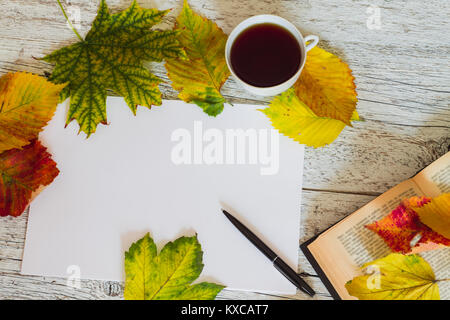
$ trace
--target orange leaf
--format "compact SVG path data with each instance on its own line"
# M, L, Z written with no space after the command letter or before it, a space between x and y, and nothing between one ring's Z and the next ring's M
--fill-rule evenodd
M430 228L421 222L418 215L415 210L423 206L432 200L426 197L413 197L405 200L387 216L380 220L366 226L366 227L379 235L383 239L393 252L397 252L405 254L410 253L412 249L428 243L441 244L446 246L450 246L450 240L435 232Z
M316 46L308 52L305 66L299 79L294 85L295 91L300 100L304 103L319 117L324 117L339 120L350 126L350 121L356 109L357 98L356 87L354 83L354 78L348 65L341 60L336 56Z
M32 140L37 139L39 133L42 129L52 117L58 104L60 91L64 88L65 84L59 85L54 85L42 77L27 73L20 72L16 73L9 73L0 78L0 152L16 148L20 148L29 144Z
M49 185L59 173L55 162L51 159L51 155L46 150L46 148L41 145L39 141L35 141L21 149L14 149L6 151L0 154L0 216L20 216L31 200L32 193L40 188L38 187Z

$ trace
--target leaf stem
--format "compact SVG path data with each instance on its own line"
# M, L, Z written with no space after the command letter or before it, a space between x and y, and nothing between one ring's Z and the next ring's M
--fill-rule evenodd
M73 31L81 41L84 41L80 34L78 32L72 24L65 11L60 1L61 0L57 0L58 3L61 9L63 14L70 26Z

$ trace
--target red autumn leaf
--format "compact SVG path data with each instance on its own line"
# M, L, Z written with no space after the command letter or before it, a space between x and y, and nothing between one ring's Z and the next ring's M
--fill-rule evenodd
M421 222L418 215L413 208L421 207L431 201L431 198L423 197L415 197L405 200L387 216L380 220L366 226L370 230L378 234L383 239L393 252L397 252L405 254L410 253L412 249L427 243L441 244L446 246L450 246L450 240L435 232L430 228ZM416 243L411 244L411 242L419 238Z
M39 141L35 141L21 149L11 149L0 154L0 216L20 216L28 205L31 200L33 192L37 191L39 187L49 185L59 173L55 162L51 159L51 155L47 152L45 147L41 145Z

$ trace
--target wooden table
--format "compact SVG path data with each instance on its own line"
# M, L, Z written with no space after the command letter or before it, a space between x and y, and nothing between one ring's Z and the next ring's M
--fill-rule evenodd
M362 2L343 0L190 0L191 5L195 10L212 19L227 33L240 21L250 16L265 13L277 14L295 23L304 34L315 34L321 36L320 46L336 54L349 64L356 79L359 102L358 111L365 121L356 123L353 128L347 128L331 146L319 149L307 148L306 153L302 208L301 243L355 210L396 184L408 178L450 150L450 63L450 36L448 18L450 2L445 0L378 0ZM55 0L11 0L0 2L0 75L15 71L27 71L41 74L52 69L50 65L34 59L78 40L69 28ZM122 299L123 283L83 280L81 289L67 288L65 279L19 275L28 213L18 218L0 218L0 299ZM86 34L95 16L99 0L71 0L66 3L71 12L80 12L80 33ZM231 102L267 105L269 100L247 94L230 78L224 86L223 93ZM285 297L256 293L235 292L224 290L217 298L224 299L307 299L303 293ZM318 292L316 299L330 299L330 296L301 253L299 257L300 271ZM174 8L163 26L169 29L182 5L182 0L140 0L143 7ZM177 93L171 88L161 63L150 65L157 75L168 82L161 85L165 99L176 99ZM129 6L132 0L108 0L112 10L121 10ZM375 17L379 12L380 24Z

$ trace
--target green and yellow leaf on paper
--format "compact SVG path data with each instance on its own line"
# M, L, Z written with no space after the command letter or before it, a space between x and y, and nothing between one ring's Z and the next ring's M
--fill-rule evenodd
M225 99L220 92L222 86L230 74L225 59L225 45L227 40L227 36L214 22L203 17L192 11L186 0L184 6L176 21L175 30L180 32L177 38L185 50L188 58L184 60L178 59L168 59L166 63L166 67L168 71L168 77L171 79L173 88L179 92L179 98L187 102L193 102L203 109L208 115L215 116L221 113L224 107Z
M320 147L331 143L337 138L346 125L342 121L316 115L306 104L299 99L293 88L276 97L271 102L269 107L262 110L261 111L269 117L274 127L281 133L289 137L302 144L314 147ZM351 120L356 121L360 119L358 115L355 110Z
M158 255L156 246L152 238L147 233L143 238L131 245L128 252L125 253L125 268L126 276L124 296L126 300L207 300L214 299L216 296L224 287L216 284L204 282L192 285L190 284L198 278L203 268L202 258L203 254L200 244L196 236L192 237L182 237L172 242L167 243Z
M55 112L61 90L64 88L65 84L56 85L39 76L28 73L20 72L15 73L9 73L0 78L0 153L15 148L21 148L29 144L32 140L37 139L39 133L52 117Z
M431 267L423 258L418 255L405 255L393 253L383 258L365 264L362 269L370 270L370 274L355 277L353 280L347 282L345 286L349 294L362 300L439 300L440 298L438 283L435 278L435 275Z
M185 57L185 53L176 39L178 31L160 31L151 29L155 24L159 23L168 12L155 9L142 9L135 0L127 10L114 14L110 13L105 0L101 0L97 16L84 40L56 51L42 59L56 65L49 79L55 83L69 83L60 96L62 101L70 96L70 105L67 117L67 124L76 119L80 126L80 131L84 132L89 136L96 131L98 123L107 124L106 99L106 90L110 89L124 97L126 102L135 115L137 106L141 105L149 108L153 105L161 105L161 93L158 87L161 80L144 67L143 61L161 61L168 58Z
M307 53L307 57L305 65L299 80L294 85L295 91L300 100L304 103L318 116L339 120L351 126L351 122L354 118L356 109L357 97L356 88L350 67L336 56L316 46Z
M431 199L431 201L421 207L414 208L418 215L419 215L420 221L436 232L448 239L450 239L450 193L445 193L435 198Z

